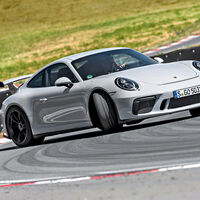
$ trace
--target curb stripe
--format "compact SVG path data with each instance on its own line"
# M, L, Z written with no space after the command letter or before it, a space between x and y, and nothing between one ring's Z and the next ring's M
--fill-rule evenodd
M10 142L12 140L2 137L4 138L0 138L0 144L2 144Z
M151 173L162 172L172 171L186 169L200 168L200 163L195 163L197 164L193 164L179 165L170 167L153 169L140 170L136 171L126 170L119 172L109 171L111 172L102 172L101 175L88 176L82 177L65 177L55 178L32 180L16 180L4 181L0 181L0 187L6 187L21 186L38 185L53 184L64 183L68 183L84 181L95 180L99 180L107 178L116 178L124 176L128 176L135 175Z
M160 47L149 51L143 53L146 55L157 52L161 50L166 49L170 47L175 46L188 41L196 38L200 37L200 35L191 35L193 36L189 36L179 41L171 43L171 44Z
M98 176L94 176L90 178L91 180L96 179L111 178L125 176L127 176L141 174L149 173L158 172L158 169L149 169L151 170L136 171L131 172L127 172L115 174L111 174Z
M33 182L28 182L26 183L20 183L10 184L4 185L0 185L1 189L3 187L9 187L16 186L20 186L31 185L35 183Z

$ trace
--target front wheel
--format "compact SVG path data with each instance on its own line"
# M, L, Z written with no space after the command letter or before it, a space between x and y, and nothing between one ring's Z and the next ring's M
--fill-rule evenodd
M20 108L16 107L13 107L9 109L9 110L6 117L6 124L8 133L11 138L16 145L20 147L23 147L31 145L33 141L33 137L31 128L29 122L29 121L26 115Z
M200 108L195 108L197 109L191 109L189 110L190 114L194 117L196 117L200 116Z
M93 95L93 99L96 110L100 123L101 124L99 128L106 131L116 130L121 127L118 123L117 117L111 101L109 97L109 96L102 92L95 92Z
M33 138L31 145L38 145L42 144L45 138L46 137L42 136L38 138Z

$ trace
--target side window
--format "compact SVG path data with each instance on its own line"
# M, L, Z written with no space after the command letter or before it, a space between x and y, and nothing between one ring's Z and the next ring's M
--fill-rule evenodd
M70 71L69 67L62 63L60 64L56 64L47 68L45 71L46 80L46 84L47 88L49 86L55 86L55 84L56 80L62 77L66 77L68 78L74 83L78 82L77 78L75 76L71 70Z
M41 72L36 76L28 83L28 87L33 88L41 87L45 87L44 79L45 81L44 76L44 71Z

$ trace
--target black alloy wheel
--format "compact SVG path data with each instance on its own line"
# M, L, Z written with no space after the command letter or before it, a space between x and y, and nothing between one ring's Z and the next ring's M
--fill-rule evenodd
M9 135L13 141L17 146L22 147L28 146L32 144L34 140L33 137L30 125L28 119L26 115L20 108L16 107L13 107L9 109L9 110L6 117L6 122L7 130Z

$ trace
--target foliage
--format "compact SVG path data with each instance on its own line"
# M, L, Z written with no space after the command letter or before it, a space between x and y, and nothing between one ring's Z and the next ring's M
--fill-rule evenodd
M126 46L140 51L144 51L178 39L192 33L198 32L200 25L200 3L195 0L169 0L167 1L161 0L63 0L4 0L0 0L0 79L3 80L20 75L32 73L49 62L61 57L82 51L115 46Z

